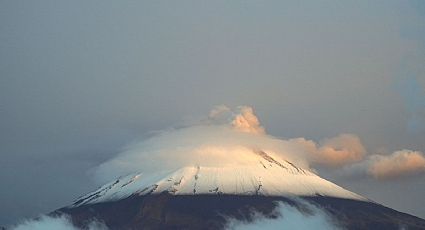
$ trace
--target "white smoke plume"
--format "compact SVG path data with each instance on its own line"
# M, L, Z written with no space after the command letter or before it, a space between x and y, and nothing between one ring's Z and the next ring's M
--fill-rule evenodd
M63 215L64 216L55 217L45 216L41 216L37 219L27 220L11 228L13 230L82 230L73 225L68 217ZM92 221L88 226L88 230L105 230L109 229L103 224L98 222Z
M255 214L255 218L253 222L248 223L240 221L233 219L231 219L227 228L229 230L270 230L281 229L302 230L306 229L329 230L336 230L341 228L332 221L332 220L326 213L314 206L304 202L302 204L307 206L310 212L309 214L302 213L301 211L296 208L286 204L280 202L278 206L276 211L279 216L274 219L267 218L259 214Z
M233 127L238 130L240 131L252 133L264 134L265 132L264 128L260 125L260 123L258 119L254 113L252 108L247 106L241 106L240 108L239 106L240 112L240 113L235 116L232 122Z
M235 129L239 131L250 133L261 134L265 134L265 129L262 127L258 118L255 114L253 108L248 106L238 106L235 111L224 105L219 105L214 108L210 111L209 118L209 122L214 122L219 124L228 123Z
M252 150L262 150L276 157L283 158L307 169L313 164L318 164L330 166L338 166L360 160L363 156L365 151L358 137L351 134L345 134L325 140L320 144L304 138L288 139L289 140L279 139L265 133L265 129L261 125L252 108L247 106L240 106L233 110L225 106L218 106L211 111L207 120L197 125L164 131L150 138L129 146L114 158L100 165L95 171L95 177L101 182L106 182L121 176L137 172L145 173L177 170L182 167L198 165L217 167L230 164L235 165L252 164Z

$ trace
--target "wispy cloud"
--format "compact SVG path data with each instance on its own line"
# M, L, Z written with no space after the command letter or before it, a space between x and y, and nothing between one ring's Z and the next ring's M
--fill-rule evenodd
M268 218L258 213L254 213L254 219L251 223L240 221L234 219L230 219L227 229L230 230L261 230L290 229L294 230L315 229L322 230L341 229L325 212L314 206L306 202L299 201L302 206L310 211L306 213L296 208L281 202L279 204L275 211L278 216L277 218Z

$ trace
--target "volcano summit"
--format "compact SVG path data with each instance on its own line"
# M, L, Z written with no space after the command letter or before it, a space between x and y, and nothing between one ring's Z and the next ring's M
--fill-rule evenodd
M303 138L284 140L267 135L264 129L250 107L239 107L237 113L225 107L217 107L206 121L198 125L162 132L148 139L129 147L114 158L100 165L96 170L96 177L101 181L110 181L96 190L79 198L72 204L52 212L53 216L69 216L73 224L81 228L87 228L93 220L100 222L110 229L230 229L235 228L235 222L241 225L259 224L258 220L267 221L290 221L291 215L285 210L295 210L302 217L299 224L319 214L328 225L325 229L425 229L425 220L383 206L362 196L347 190L317 175L311 164L317 162L328 162L333 165L342 163L359 161L366 152L357 137L345 134L329 140L320 145ZM118 175L125 175L116 179L112 179ZM272 229L286 227L280 225Z

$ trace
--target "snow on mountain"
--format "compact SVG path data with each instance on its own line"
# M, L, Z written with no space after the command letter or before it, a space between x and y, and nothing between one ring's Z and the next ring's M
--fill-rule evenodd
M283 159L279 159L263 151L252 151L252 155L256 158L256 162L249 165L224 165L217 167L208 166L204 167L200 165L185 167L174 171L153 173L155 174L134 173L118 179L101 187L97 190L79 198L71 207L75 207L83 205L118 200L134 195L140 195L157 194L165 192L175 195L222 194L243 195L280 196L325 196L361 200L366 200L366 199L318 176L311 171L298 167L292 163Z

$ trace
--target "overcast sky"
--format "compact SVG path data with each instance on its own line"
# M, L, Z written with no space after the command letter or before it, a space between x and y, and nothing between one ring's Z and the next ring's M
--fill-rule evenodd
M195 121L203 117L215 105L251 105L269 134L286 138L303 137L317 141L343 133L357 134L370 154L389 154L398 150L407 149L425 152L425 2L421 1L205 1L35 1L0 0L0 225L8 225L21 219L61 207L98 186L90 176L91 169L118 153L123 146L137 139L148 137L155 131ZM319 174L351 190L396 209L425 218L425 173L382 181L359 177L348 179L337 170L319 169Z

